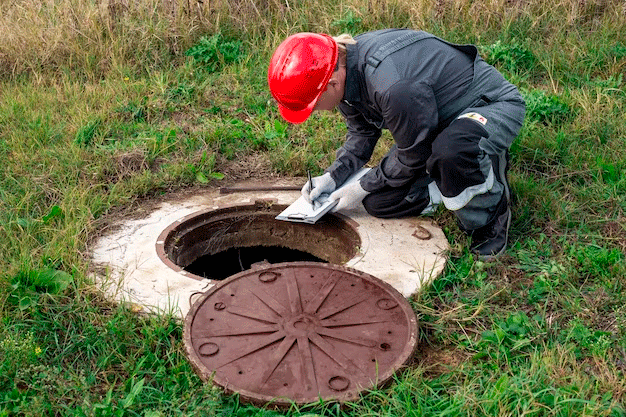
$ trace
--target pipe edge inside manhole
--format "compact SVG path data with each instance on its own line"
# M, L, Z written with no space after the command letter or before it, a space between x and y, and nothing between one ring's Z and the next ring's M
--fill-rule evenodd
M274 218L288 206L265 201L259 201L254 203L192 213L168 226L157 239L156 248L159 257L169 268L196 279L224 280L230 276L262 264L309 261L341 265L353 258L358 252L362 242L353 222L332 214L328 214L314 225L283 221Z

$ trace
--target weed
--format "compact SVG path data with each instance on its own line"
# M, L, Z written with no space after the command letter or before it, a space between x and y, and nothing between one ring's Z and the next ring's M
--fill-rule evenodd
M20 310L26 310L36 305L43 294L57 294L61 293L67 289L73 281L72 275L57 269L48 268L41 270L33 270L23 271L17 274L11 281L11 289L8 299L11 303L19 307Z
M145 378L143 378L138 381L132 380L130 389L127 395L117 404L113 400L113 388L109 389L102 403L93 404L93 408L95 415L110 416L122 416L126 414L131 406L135 404L136 397L140 394L144 387L145 382Z
M593 79L590 83L590 85L593 86L616 93L623 93L624 91L620 88L623 83L623 74L620 74L616 76L612 75L605 79L600 77Z
M526 103L526 118L528 122L539 122L545 124L553 124L566 121L574 115L568 103L560 97L556 95L552 95L540 90L522 90L522 94Z
M622 252L616 248L609 249L593 244L587 245L573 245L569 250L569 255L573 257L576 265L575 267L581 279L601 279L622 274L624 269L622 265L624 256Z
M626 180L626 167L621 163L614 163L609 161L605 161L603 157L598 157L596 161L597 165L600 170L600 175L598 179L609 185L614 185L618 186Z
M184 83L180 83L175 86L170 88L165 92L165 96L166 100L176 103L188 103L192 101L193 97L196 93L196 87L193 85L189 85Z
M362 31L362 20L360 17L356 17L353 10L349 9L343 18L336 20L331 23L331 27L337 30L342 33L356 34Z
M532 288L529 289L528 294L528 299L529 303L534 304L545 299L549 295L554 297L557 296L559 290L563 284L562 274L565 272L565 268L561 265L553 261L550 264L549 269L535 276Z
M192 176L196 179L195 180L202 184L207 184L211 180L220 180L224 178L224 174L217 172L213 171L215 164L216 159L215 154L208 155L206 151L204 151L200 160L198 164L196 165L189 164L188 166Z
M612 338L609 332L597 330L591 330L576 318L569 322L567 326L559 335L559 340L565 344L570 344L577 359L581 359L585 356L592 355L604 357L612 344Z
M287 138L287 130L288 124L279 120L275 120L274 123L269 122L269 121L265 123L265 130L262 138L253 138L252 142L257 149L274 149L278 146L280 142L284 142Z
M117 108L116 111L122 115L129 120L139 122L144 122L146 117L146 110L144 105L140 105L134 102L130 102L126 104Z
M218 71L224 66L235 62L241 58L243 54L243 47L241 41L224 38L221 33L217 33L209 37L204 36L193 46L187 50L186 55L191 57L198 63L203 65L203 69L210 73Z
M529 47L525 46L517 39L513 38L504 42L501 39L490 45L484 46L481 49L484 55L486 61L504 71L515 74L527 74L536 71L537 59L532 51Z
M0 357L3 357L0 363L1 377L0 386L7 386L6 381L11 379L21 367L36 364L43 352L43 349L36 342L33 334L29 332L20 331L16 329L11 330L5 330L0 333Z
M474 259L467 253L451 266L448 270L444 271L444 274L432 283L432 289L438 293L444 290L449 286L460 283L465 282L465 280L470 274L474 265Z
M536 332L537 324L532 321L524 312L515 312L502 321L496 322L491 330L487 330L481 334L481 338L476 346L477 353L473 359L481 359L488 357L490 361L484 365L496 367L504 365L511 366L511 361L518 359L524 360L528 353L536 349Z

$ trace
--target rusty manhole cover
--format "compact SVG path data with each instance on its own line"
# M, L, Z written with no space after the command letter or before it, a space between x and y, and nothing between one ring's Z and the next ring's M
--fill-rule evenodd
M323 400L349 401L358 399L361 391L383 385L411 358L417 343L417 319L407 300L388 284L368 274L347 267L311 262L293 262L276 264L239 273L220 283L202 295L192 307L185 320L184 343L191 363L204 380L212 380L227 391L239 393L242 399L256 403L305 404Z

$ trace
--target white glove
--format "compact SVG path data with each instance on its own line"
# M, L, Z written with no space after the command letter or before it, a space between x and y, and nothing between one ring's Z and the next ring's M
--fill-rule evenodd
M356 181L333 192L329 197L329 201L339 200L338 204L330 212L334 212L342 210L350 210L356 208L369 193L362 188L359 181Z
M423 209L420 215L426 215L434 213L437 209L438 205L442 202L442 195L435 182L436 181L432 181L428 186L429 198L429 203L427 207Z
M333 192L336 188L336 184L329 173L326 173L321 176L316 177L312 178L313 189L311 191L309 181L307 181L301 190L301 193L305 200L310 203L318 198L323 194L329 194Z

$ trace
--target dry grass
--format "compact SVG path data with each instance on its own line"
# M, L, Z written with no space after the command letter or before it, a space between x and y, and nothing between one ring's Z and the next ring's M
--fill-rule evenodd
M215 1L179 0L147 0L136 2L125 0L44 0L39 2L1 2L0 11L0 68L5 76L15 76L26 73L41 81L45 73L60 71L74 71L85 77L97 79L120 65L131 66L139 70L161 67L170 63L172 58L181 57L186 49L202 34L228 31L256 42L263 38L265 43L255 48L271 48L289 33L302 30L331 32L358 31L363 28L408 27L427 29L444 35L474 34L479 37L507 30L513 20L528 19L528 30L544 35L545 42L561 41L558 34L582 25L592 31L623 27L626 13L624 2L615 0L560 0L556 2L533 0L492 0L477 2L462 0L393 0L358 0L336 3L329 0L306 2L295 0L237 0Z

